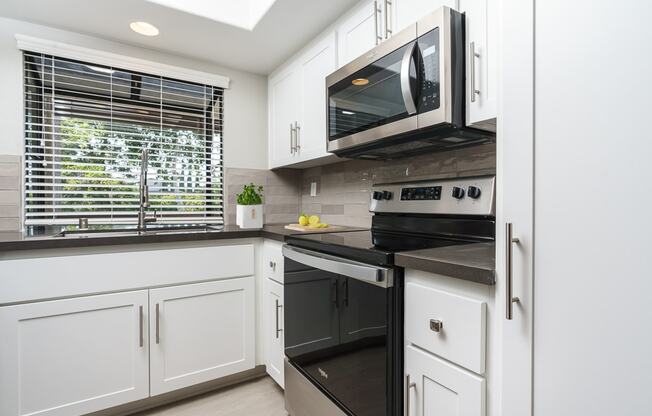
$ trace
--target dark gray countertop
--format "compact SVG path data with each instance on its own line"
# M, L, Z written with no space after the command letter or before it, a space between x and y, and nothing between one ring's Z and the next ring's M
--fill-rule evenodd
M173 232L168 231L162 232L152 231L142 234L126 234L110 235L104 234L100 236L77 236L57 237L53 236L62 231L63 227L42 227L25 232L0 232L0 252L23 250L74 248L96 246L178 242L249 238L261 237L280 241L284 241L287 236L304 233L285 229L283 224L269 224L260 229L242 229L234 225L227 225L220 229L201 231L189 231L181 229ZM339 227L331 231L326 228L315 232L335 232L364 230L362 228L344 227Z
M490 285L495 285L495 243L474 243L472 244L458 245L429 249L404 252L395 254L395 263L399 266L410 269L415 269L462 279L474 282Z

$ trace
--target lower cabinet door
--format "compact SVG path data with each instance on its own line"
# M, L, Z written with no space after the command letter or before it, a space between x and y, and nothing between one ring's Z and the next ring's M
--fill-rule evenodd
M266 366L267 372L283 389L284 385L284 345L283 322L283 286L272 280L266 279L265 286L266 286L265 301L265 330Z
M411 346L407 346L405 356L405 370L406 374L404 387L408 393L405 398L406 404L405 416L484 416L486 411L485 386L485 379L459 367L453 365L431 354Z
M147 321L148 292L144 290L122 293L93 296L0 307L0 416L26 415L52 416L84 414L136 400L149 397Z
M150 290L150 387L152 396L254 368L255 358L254 277L246 277L212 282L162 288Z

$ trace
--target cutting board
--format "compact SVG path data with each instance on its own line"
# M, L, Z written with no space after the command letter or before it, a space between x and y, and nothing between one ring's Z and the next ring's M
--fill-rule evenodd
M328 227L324 228L311 228L308 226L303 226L299 224L288 224L283 228L290 230L304 232L310 232L317 233L341 231L345 229L345 227L328 225Z

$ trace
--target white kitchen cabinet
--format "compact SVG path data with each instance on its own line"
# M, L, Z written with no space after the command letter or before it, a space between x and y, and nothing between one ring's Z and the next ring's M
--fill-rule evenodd
M295 162L295 134L296 124L298 120L301 102L301 90L302 80L300 68L296 62L295 64L288 66L285 70L269 79L269 136L268 147L270 168L285 166Z
M484 416L486 412L486 388L484 378L462 369L417 348L408 345L405 356L405 370L406 376L404 381L407 385L406 410L405 416Z
M374 47L382 41L381 14L382 10L381 5L382 0L367 1L360 4L348 15L340 22L337 28L339 67L343 66L360 56Z
M150 290L150 385L152 396L254 368L255 362L254 280L252 276L219 281L154 289Z
M263 263L262 267L263 273L263 278L274 280L279 283L283 284L284 280L284 257L282 251L283 243L276 241L265 239L263 245Z
M83 414L145 398L149 395L147 324L148 291L137 291L0 307L0 414L4 416L25 415L64 415Z
M389 28L392 33L397 33L409 25L414 23L423 17L443 6L446 6L457 10L461 0L390 0L387 10L389 10L388 14Z
M336 69L337 61L336 33L329 33L305 51L298 57L286 64L284 69L269 79L269 110L270 124L269 147L269 162L270 168L287 167L306 167L312 161L335 158L326 151L326 132L327 124L325 107L326 103L325 77Z
M297 134L297 148L296 155L301 162L329 156L326 149L327 143L326 92L325 78L337 68L336 42L336 33L331 33L306 51L300 59L300 67L302 83L301 88L301 111Z
M511 305L512 313L508 317L508 307L502 306L496 318L501 327L501 356L498 361L501 365L502 383L494 389L499 393L500 416L532 416L533 398L532 386L533 372L533 319L534 313L533 290L534 238L534 162L535 158L534 121L535 110L534 101L534 0L515 0L506 2L500 9L502 25L501 44L501 103L498 124L497 141L501 144L497 147L496 256L496 305ZM508 267L511 268L513 285L510 292L506 284ZM513 253L510 265L507 261L506 250L508 240ZM508 236L506 224L512 224L512 236ZM575 255L575 245L568 254ZM566 287L559 287L557 291L562 292ZM556 165L555 169L569 164ZM549 262L554 263L557 259L551 258ZM573 53L568 49L562 53ZM563 199L553 199L558 203ZM517 238L518 242L510 239Z
M428 351L479 374L483 374L485 370L486 342L486 302L441 290L433 284L427 284L409 279L405 283L405 336L406 340Z
M264 324L265 328L265 360L267 373L283 388L284 386L284 357L283 314L284 310L283 295L283 285L270 279L265 279L264 284L265 290L264 301L265 320Z
M466 125L496 132L497 99L498 95L498 55L497 51L498 39L498 0L459 0L459 11L465 13L466 29L466 50L467 54L466 77L467 82L466 113Z

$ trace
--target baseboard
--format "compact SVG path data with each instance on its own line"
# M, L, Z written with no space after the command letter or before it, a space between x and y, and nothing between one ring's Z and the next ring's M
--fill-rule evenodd
M262 377L266 375L266 369L264 365L259 365L252 369L215 380L188 387L171 392L106 409L88 414L88 416L125 416L152 409L158 407L217 390L230 386Z

